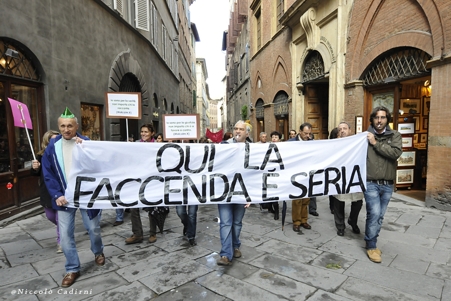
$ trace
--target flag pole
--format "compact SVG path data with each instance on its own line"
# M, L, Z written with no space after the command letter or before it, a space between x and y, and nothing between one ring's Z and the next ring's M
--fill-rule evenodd
M30 137L27 126L26 125L26 121L23 112L22 106L19 104L17 105L21 113L22 118L22 122L24 125L25 130L27 135L30 147L33 157L34 160L36 160L36 157L34 152L33 145L32 145Z

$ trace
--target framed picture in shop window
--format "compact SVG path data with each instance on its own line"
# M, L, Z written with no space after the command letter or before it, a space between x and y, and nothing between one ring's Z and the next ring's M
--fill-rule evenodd
M413 137L409 136L411 137L402 137L402 148L411 148L413 145Z
M415 126L414 123L402 123L398 124L398 132L401 134L414 134L415 130Z
M403 151L403 152L399 158L398 161L398 165L399 167L404 166L415 166L416 158L416 152L414 151Z
M418 116L414 116L413 118L415 125L415 131L420 131L420 124L421 118Z
M420 139L420 143L426 143L427 141L427 134L421 134Z
M412 184L414 179L414 169L398 169L396 175L396 184Z
M423 96L425 97L423 97L422 106L422 115L424 116L428 116L430 108L430 97Z
M420 112L420 99L400 99L400 110L402 110L406 113L416 114Z
M427 130L428 128L428 118L423 118L422 123L422 128L423 130Z

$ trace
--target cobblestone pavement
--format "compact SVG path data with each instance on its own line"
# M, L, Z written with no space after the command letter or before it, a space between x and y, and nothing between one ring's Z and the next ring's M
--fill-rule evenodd
M289 201L285 229L281 229L281 221L275 221L271 213L261 211L258 205L248 208L243 221L241 258L235 259L230 267L216 266L220 247L217 205L200 206L198 214L197 246L191 247L182 234L182 225L173 208L166 221L164 234L157 234L157 243L149 244L146 236L142 243L125 246L124 239L131 235L130 216L126 213L124 224L113 228L115 210L105 210L102 214L102 234L107 263L102 267L95 266L88 236L77 213L75 236L82 266L81 276L72 287L64 289L60 287L64 271L65 255L56 253L55 226L41 214L15 222L0 228L0 300L7 300L81 300L234 300L310 300L451 300L451 213L425 208L423 203L395 193L387 211L378 244L383 253L381 264L372 263L365 254L363 234L355 235L348 226L343 237L337 236L333 218L329 210L327 197L318 198L318 217L309 216L312 230L292 231L291 206ZM359 218L359 228L364 231L366 210L364 205ZM144 230L149 231L144 211L142 217ZM345 207L349 214L350 205Z

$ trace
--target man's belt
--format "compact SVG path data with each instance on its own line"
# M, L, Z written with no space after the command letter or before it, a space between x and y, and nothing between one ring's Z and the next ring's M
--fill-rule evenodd
M392 180L368 180L368 182L375 183L379 185L393 185L394 183L394 181Z

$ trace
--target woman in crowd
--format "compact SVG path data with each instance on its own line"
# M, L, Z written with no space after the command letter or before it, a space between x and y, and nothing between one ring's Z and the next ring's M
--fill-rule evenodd
M39 182L40 190L40 203L44 208L47 219L56 225L57 243L57 253L62 253L62 249L60 245L60 236L58 224L58 217L57 210L53 209L51 197L45 185L44 181L44 177L41 168L41 164L42 156L51 139L60 134L56 131L50 130L43 135L41 146L41 150L37 154L36 160L33 159L31 173L36 176L40 176Z
M279 203L277 202L272 202L268 204L270 208L269 211L274 213L274 219L277 220L279 219ZM270 133L271 143L276 143L281 141L282 135L281 133L277 131L274 131Z
M162 233L165 220L169 212L169 208L165 206L161 206L157 207L147 207L143 209L148 212L150 227L150 233L149 242L153 243L157 241L156 232L157 225L159 228L161 233ZM131 208L131 215L132 229L133 235L125 240L125 244L130 244L142 242L143 238L143 231L139 208ZM154 136L155 132L152 124L143 124L140 129L141 139L135 142L146 142L151 143L155 142Z
M224 135L222 142L226 142L230 139L233 138L233 134L230 132L226 132Z
M155 137L155 142L160 143L164 142L163 138L163 134L162 133L158 133Z

